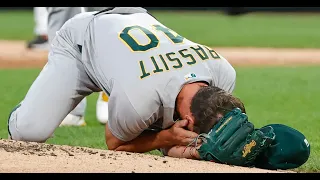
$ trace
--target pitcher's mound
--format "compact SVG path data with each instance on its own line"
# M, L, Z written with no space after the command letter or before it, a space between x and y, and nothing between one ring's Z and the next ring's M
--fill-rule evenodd
M47 144L43 143L25 142L2 139L0 141L0 172L12 173L21 172L34 172L57 173L76 172L103 173L109 173L113 172L120 173L200 173L210 173L214 172L223 173L265 173L288 172L286 171L272 171L254 168L248 168L225 165L209 162L194 160L165 157L141 153L115 152L116 151L87 148L83 147Z

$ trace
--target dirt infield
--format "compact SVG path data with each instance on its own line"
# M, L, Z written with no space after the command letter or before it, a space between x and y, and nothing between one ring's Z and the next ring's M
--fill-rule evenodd
M270 171L254 168L248 168L224 165L208 162L184 159L157 156L145 154L120 152L79 147L51 145L39 143L29 143L0 139L0 172L4 173L23 172L55 172L59 173L68 172L109 172L132 173L207 173L216 172L237 173L241 172L246 173L263 173L292 172L290 171ZM250 48L213 48L219 53L229 60L234 66L271 65L301 65L320 64L320 49L270 49L266 48L262 49ZM41 68L47 62L47 51L29 51L25 49L25 42L17 41L0 41L0 68L4 69L9 68Z
M280 173L285 171L271 171L254 168L248 168L224 165L208 162L193 160L157 156L146 154L133 153L94 149L81 147L75 147L37 143L30 143L8 140L0 140L0 173L29 172L60 173L71 172L77 172L100 173L104 172L113 173L208 173L212 172L227 173L274 173L272 172Z
M214 51L215 50L227 59L232 65L237 66L262 66L296 65L305 65L320 64L320 49L297 49L265 48L227 48L213 47ZM48 52L41 50L27 50L24 41L0 41L0 68L23 68L42 67L46 63L47 59Z

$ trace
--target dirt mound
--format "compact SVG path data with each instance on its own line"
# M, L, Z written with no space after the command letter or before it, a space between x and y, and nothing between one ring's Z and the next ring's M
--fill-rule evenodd
M23 41L0 41L0 67L1 69L14 68L42 68L45 64L47 60L48 52L47 50L30 50L26 48L26 43Z
M217 48L213 47L214 51L215 50L227 59L232 65L237 66L285 66L300 65L298 66L305 65L311 65L320 64L320 49L307 49L285 48L256 48L252 47L240 48L221 48L217 47Z
M107 150L94 149L82 147L74 147L62 145L56 145L41 143L25 142L1 139L0 142L0 173L33 172L57 173L74 172L81 172L98 173L103 172L110 173L114 172L115 173L208 173L212 172L227 173L274 173L287 172L285 171L271 171L262 169L231 166L208 162L193 160L167 157L138 153L119 152Z
M237 66L267 66L274 65L278 66L280 65L284 66L289 65L305 65L320 64L320 49L315 49L273 48L255 48L251 47L243 48L229 48L213 47L213 49L226 58L232 65ZM24 41L0 41L0 68L42 68L47 61L48 50L30 50L26 49L26 45Z

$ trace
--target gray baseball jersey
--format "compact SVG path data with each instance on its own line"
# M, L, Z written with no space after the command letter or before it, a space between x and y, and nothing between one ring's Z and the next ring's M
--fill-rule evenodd
M63 92L53 92L65 96L59 99L62 103L70 105L63 105L63 108L57 107L61 112L54 112L57 119L52 121L51 125L47 124L41 128L49 129L46 133L52 133L64 117L80 99L98 89L103 90L110 95L109 104L109 128L113 135L123 141L130 141L149 128L166 129L175 123L173 117L176 97L184 84L199 81L204 81L213 86L217 86L231 93L235 86L236 72L226 59L212 49L199 43L193 42L158 21L141 8L114 8L113 10L99 13L93 12L82 13L69 20L60 30L54 40L50 54L54 57L52 61L58 60L57 55L69 57L65 66L61 67L55 71L67 69L79 69L70 76L66 75L63 80L51 82L57 85L62 82L77 80L77 84L66 85ZM22 139L27 139L21 136L21 127L19 134L15 130L14 125L9 119L9 129L19 135L11 136ZM13 118L12 122L19 122L19 116L12 114ZM14 114L18 114L20 109L25 106L24 102ZM70 94L79 98L74 102ZM52 90L48 89L47 94L53 94ZM32 120L24 119L29 125ZM36 107L44 109L49 107ZM33 108L37 104L33 102ZM60 61L55 64L64 63ZM45 73L41 71L40 76ZM38 131L43 132L43 129Z
M47 7L48 17L48 39L49 43L51 43L56 34L57 31L63 26L66 21L78 14L85 11L98 11L104 9L108 7L83 7L83 11L81 7ZM78 116L84 116L87 104L87 99L85 98L69 113Z

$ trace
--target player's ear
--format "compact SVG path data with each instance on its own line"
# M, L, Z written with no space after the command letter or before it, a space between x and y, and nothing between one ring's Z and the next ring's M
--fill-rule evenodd
M189 115L185 115L185 118L184 119L188 121L188 125L187 126L188 130L198 133L199 133L198 130L198 129L195 125L195 121L194 117Z

